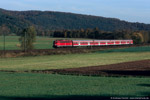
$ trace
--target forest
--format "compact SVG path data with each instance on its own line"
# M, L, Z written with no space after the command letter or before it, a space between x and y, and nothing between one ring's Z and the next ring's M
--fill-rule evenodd
M133 31L143 30L147 31L150 30L150 24L139 23L137 22L133 23L129 22L114 18L108 18L99 16L87 15L78 14L62 12L46 11L12 11L8 10L0 9L0 25L1 27L4 23L10 30L11 35L12 34L20 35L22 30L30 26L34 26L36 28L37 34L38 35L47 35L57 30L69 30L86 29L90 28L91 29L97 27L101 30L105 31L124 30L135 30Z

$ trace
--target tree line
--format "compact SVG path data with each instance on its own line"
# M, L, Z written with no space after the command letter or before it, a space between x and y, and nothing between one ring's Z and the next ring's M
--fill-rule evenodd
M54 37L72 38L84 38L99 39L133 39L135 44L150 43L150 31L139 31L127 30L123 30L107 31L103 31L97 28L91 29L87 28L89 29L72 30L60 30L54 31L53 36Z

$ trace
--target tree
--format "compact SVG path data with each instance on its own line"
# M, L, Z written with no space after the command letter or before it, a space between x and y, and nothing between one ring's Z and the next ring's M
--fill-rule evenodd
M67 31L64 31L64 38L67 38Z
M144 41L144 39L142 33L136 32L134 32L131 37L133 39L134 43L139 44L143 43Z
M148 43L150 39L150 33L149 35L148 31L142 31L142 34L144 39L144 43Z
M1 27L0 25L0 35L3 35L3 41L4 39L3 44L4 42L3 46L3 50L5 51L5 36L9 34L10 30L4 23Z
M4 23L1 27L0 25L0 35L8 35L10 31L10 30Z
M34 48L33 44L36 40L36 32L34 27L32 26L31 26L27 28L22 31L21 36L19 39L19 40L21 44L21 48L24 50L30 50Z
M42 33L41 33L43 37L45 36L45 32L43 30Z

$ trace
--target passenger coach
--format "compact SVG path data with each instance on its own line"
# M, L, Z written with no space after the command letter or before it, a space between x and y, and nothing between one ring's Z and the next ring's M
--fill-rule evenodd
M62 47L74 47L89 46L98 46L113 45L126 45L133 44L133 40L55 40L53 44L54 49L55 48Z

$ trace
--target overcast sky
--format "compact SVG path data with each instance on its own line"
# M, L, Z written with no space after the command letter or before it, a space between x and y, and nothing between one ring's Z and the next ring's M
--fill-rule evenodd
M1 8L9 10L19 10L17 11L31 10L54 11L69 12L83 14L101 16L106 17L117 18L128 21L132 22L136 22L149 23L150 25L150 0L0 0L0 8Z

